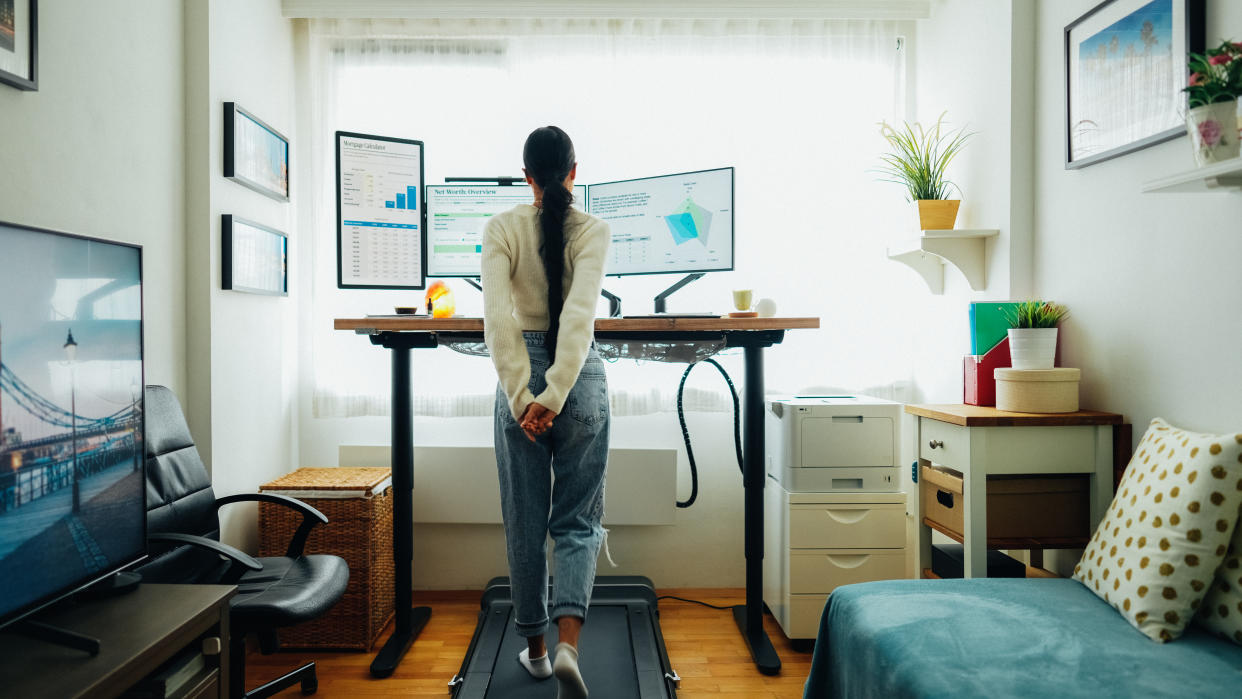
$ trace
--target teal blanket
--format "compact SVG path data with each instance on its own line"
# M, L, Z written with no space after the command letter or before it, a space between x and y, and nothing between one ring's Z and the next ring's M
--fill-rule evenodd
M1192 626L1181 639L1158 645L1138 632L1109 605L1072 579L885 580L836 588L823 613L805 697L955 697L1242 697L1242 648Z

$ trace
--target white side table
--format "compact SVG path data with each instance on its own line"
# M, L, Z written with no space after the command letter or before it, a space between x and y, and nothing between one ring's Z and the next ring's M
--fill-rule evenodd
M1123 423L1122 415L1097 411L1051 414L1035 414L1000 411L992 407L964 405L907 405L906 412L916 416L914 452L918 455L920 471L931 462L963 473L964 526L962 539L965 577L986 577L987 523L986 480L989 475L1066 474L1087 474L1089 478L1089 524L1093 532L1113 498L1113 426ZM913 487L911 501L917 520L918 544L915 550L915 571L922 571L931 562L931 529L923 519L919 487ZM1029 548L1035 542L1011 548Z

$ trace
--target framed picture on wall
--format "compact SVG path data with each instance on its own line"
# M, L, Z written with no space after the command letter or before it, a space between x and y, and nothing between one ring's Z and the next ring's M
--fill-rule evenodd
M289 143L287 138L265 123L233 102L224 102L224 176L258 192L280 201L289 201Z
M0 0L0 82L20 89L33 91L37 90L37 0Z
M1107 0L1065 27L1066 121L1066 169L1083 167L1169 140L1185 133L1186 100L1182 90L1188 81L1187 52L1202 52L1204 45L1204 0Z
M222 289L251 293L284 296L288 295L287 263L288 259L287 237L283 232L225 213L221 220L222 260Z

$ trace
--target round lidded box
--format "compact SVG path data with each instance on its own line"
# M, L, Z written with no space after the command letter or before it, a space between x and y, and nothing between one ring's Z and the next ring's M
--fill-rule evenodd
M1077 411L1079 406L1078 390L1081 371L1076 368L1061 368L1029 370L1006 368L997 368L995 372L996 386L996 406L998 410L1014 412L1039 413L1064 413Z

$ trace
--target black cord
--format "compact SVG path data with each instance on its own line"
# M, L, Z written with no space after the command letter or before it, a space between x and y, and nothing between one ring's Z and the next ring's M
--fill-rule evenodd
M724 368L713 359L709 358L690 364L682 375L677 394L677 411L689 462L691 477L692 489L689 498L685 501L677 501L677 508L688 508L697 500L698 486L698 478L696 461L693 454L690 437L685 418L683 400L685 383L691 371L700 363L708 363L716 367L727 383L731 393L733 402L734 433L737 463L740 473L744 474L740 424L741 417L739 396L730 377Z
M670 595L664 595L657 597L657 600L671 599L683 602L692 603L719 610L731 610L733 606L719 606L701 601Z

